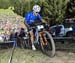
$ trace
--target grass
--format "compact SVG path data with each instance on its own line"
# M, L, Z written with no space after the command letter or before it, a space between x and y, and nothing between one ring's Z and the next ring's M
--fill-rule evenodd
M51 58L43 54L40 50L34 51L27 49L16 48L14 51L13 58L12 59L12 63L75 63L75 53L73 53L69 51L68 52L64 51L57 51L55 57ZM8 63L10 55L11 49L3 49L5 50L0 50L0 63ZM75 51L75 50L74 49L74 51Z
M12 10L8 9L0 9L0 14L11 14L9 13L14 14L14 13Z
M43 52L38 51L34 51L26 49L22 49L16 48L14 52L14 54L13 58L12 63L38 63L42 62L40 63L47 62L46 60L48 60L48 62L50 58L46 56L43 54L41 53ZM0 58L1 62L0 63L8 63L10 55L11 49L8 50L8 49L4 50L0 50L3 52L0 52Z

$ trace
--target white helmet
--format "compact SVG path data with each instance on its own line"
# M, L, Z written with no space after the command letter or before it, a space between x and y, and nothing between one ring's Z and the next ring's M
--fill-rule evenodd
M33 11L36 12L40 12L41 8L39 5L34 5L33 7Z

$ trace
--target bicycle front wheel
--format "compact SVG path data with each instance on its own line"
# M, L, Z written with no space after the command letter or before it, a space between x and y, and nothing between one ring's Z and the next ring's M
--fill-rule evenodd
M46 31L43 31L40 35L39 39L40 37L40 44L42 52L50 57L53 57L55 54L55 44L53 39L50 33Z

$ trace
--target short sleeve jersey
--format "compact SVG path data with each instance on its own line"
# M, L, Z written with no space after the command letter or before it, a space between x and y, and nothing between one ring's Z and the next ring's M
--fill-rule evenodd
M26 14L28 15L25 16L25 20L27 24L31 24L37 20L41 20L42 18L38 12L38 15L36 16L32 13L34 12L30 12Z

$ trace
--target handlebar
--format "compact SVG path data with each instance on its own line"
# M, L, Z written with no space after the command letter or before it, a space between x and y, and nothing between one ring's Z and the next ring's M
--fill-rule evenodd
M33 29L37 28L38 25L43 25L45 29L50 27L49 26L47 23L36 23L38 24L33 24L31 28L30 26L29 29Z

